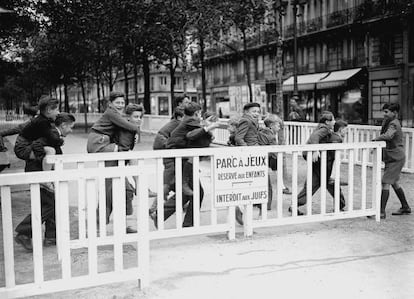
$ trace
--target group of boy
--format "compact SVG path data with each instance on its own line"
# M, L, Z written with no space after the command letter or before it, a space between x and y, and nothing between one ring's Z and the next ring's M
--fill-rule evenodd
M75 122L75 118L72 114L66 113L59 113L59 104L58 100L48 96L44 96L39 100L38 105L39 113L22 126L15 128L15 133L19 134L16 140L14 151L17 157L25 161L25 172L43 171L52 170L52 165L46 163L45 156L53 154L62 154L63 138L71 133ZM53 184L49 182L40 183L41 215L41 222L45 224L45 234L43 243L45 247L56 245L55 203L55 194ZM31 214L28 214L17 226L15 230L17 234L15 238L16 243L20 244L28 251L32 251L32 237Z

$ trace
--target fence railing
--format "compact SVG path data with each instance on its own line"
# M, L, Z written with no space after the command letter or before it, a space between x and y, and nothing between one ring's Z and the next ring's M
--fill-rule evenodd
M381 183L380 173L381 153L384 142L326 144L285 146L233 147L89 154L50 156L45 159L55 165L55 170L47 172L8 174L1 175L0 188L1 195L4 266L4 281L0 281L0 297L19 297L97 285L112 282L138 279L144 288L149 282L149 240L222 232L227 234L229 239L235 239L235 206L241 204L244 208L244 235L251 236L256 227L330 220L375 215L379 222L379 203ZM30 185L30 197L32 218L33 252L33 264L27 263L25 267L33 267L33 282L27 283L16 269L21 260L16 260L13 239L12 219L16 217L12 208L13 196L19 196L11 193L13 187L20 184ZM267 159L270 152L277 156L277 169L276 188L271 185L273 203L272 210L266 210L268 185L262 187L261 195L266 202L261 203L261 215L258 220L254 215L252 200L236 201L224 206L217 205L218 198L227 198L215 195L221 179L248 178L248 192L256 188L256 175L267 182ZM42 249L41 196L41 183L53 182L56 198L56 235L58 260L52 265L42 257L47 253ZM308 186L306 216L298 216L298 189L305 179L311 187L313 166L310 158L315 150L321 153L321 198L312 197L312 190ZM173 162L175 178L175 196L172 207L175 213L175 221L165 222L164 213L171 200L166 198L164 174L166 158ZM127 181L135 185L137 202L137 233L127 234L126 229L126 187ZM326 200L327 176L327 156L330 151L336 151L334 205ZM282 198L283 158L287 153L292 157L288 162L288 168L292 169L291 177L292 197L286 200ZM183 174L187 168L183 168L183 162L191 160L193 191L194 195L190 200L182 194ZM158 194L156 211L158 217L150 228L148 189L149 182L155 186ZM107 179L112 187L113 207L112 217L113 229L106 225L106 213L108 190ZM113 253L113 267L102 267L99 263L102 246L107 250L109 245ZM339 209L340 190L340 179L348 178L348 187L345 191L347 202L345 211ZM190 202L187 212L192 208L193 215L191 227L183 227L184 210L183 203ZM85 268L81 269L73 264L73 255L80 249L85 259ZM136 255L125 263L124 247L127 243L137 247ZM362 165L358 168L353 161L355 151L362 151ZM350 158L346 170L341 169L341 157L345 151ZM244 192L240 182L234 181L231 193ZM224 173L218 176L218 159L223 159ZM373 153L373 168L367 168L369 152ZM252 163L260 164L266 171L256 172L256 165ZM246 163L234 162L233 158L248 159ZM298 157L303 151L307 157L306 163ZM117 161L119 165L108 167L110 161ZM243 169L253 165L253 171ZM292 214L288 213L288 206L292 207ZM45 271L53 267L56 271ZM241 176L234 175L238 170ZM205 192L202 198L201 187Z
M285 143L288 145L304 145L318 124L309 122L296 122L286 121L284 124L284 133ZM380 134L381 128L380 126L363 125L356 125L350 124L344 141L346 143L352 143L369 142ZM404 127L402 129L404 137L404 144L406 160L403 170L405 172L414 173L414 128L408 128ZM227 119L222 119L219 121L223 124L215 130L214 135L215 137L214 142L218 144L226 145L229 137L229 134L227 130ZM361 151L357 151L355 154L355 163L360 165L362 161ZM347 160L349 156L345 155L343 159ZM369 166L373 163L370 157Z

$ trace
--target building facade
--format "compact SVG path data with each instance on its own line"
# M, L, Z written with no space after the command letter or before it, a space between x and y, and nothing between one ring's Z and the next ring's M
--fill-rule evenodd
M395 102L401 105L401 119L404 126L413 127L414 110L414 0L308 0L305 5L298 7L297 22L297 59L299 104L306 112L308 120L315 121L322 110L332 110L335 115L345 119L352 123L379 124L382 118L381 106L387 102ZM292 1L287 1L288 5L282 18L283 82L282 86L277 85L275 63L277 34L272 33L273 28L265 27L251 40L248 52L253 89L255 90L255 101L260 101L268 112L273 110L277 90L282 87L284 97L284 113L286 118L288 111L288 100L293 94L293 63L294 59L293 16ZM238 110L247 99L245 95L246 83L242 61L238 56L227 53L218 48L208 50L208 89L212 109L228 106L230 111Z

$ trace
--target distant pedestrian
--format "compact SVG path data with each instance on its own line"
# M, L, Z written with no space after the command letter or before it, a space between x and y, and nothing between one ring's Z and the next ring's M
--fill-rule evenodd
M399 104L395 103L385 103L382 108L384 114L384 118L381 129L381 134L372 141L386 141L386 147L383 151L382 159L385 164L384 173L382 179L382 186L380 215L381 219L385 219L386 215L385 211L387 202L389 197L389 190L391 185L400 201L401 206L397 211L392 213L392 215L401 215L410 214L411 210L406 199L403 189L399 184L400 175L406 160L403 142L403 135L400 123L398 119L398 116L400 108Z
M298 105L297 101L298 99L297 97L293 97L290 99L289 106L289 111L288 120L291 121L304 121L306 120L306 116L302 108Z

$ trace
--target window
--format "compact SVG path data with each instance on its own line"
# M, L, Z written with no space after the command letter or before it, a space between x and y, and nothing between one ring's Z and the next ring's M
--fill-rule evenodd
M167 85L167 77L165 76L161 76L160 78L159 76L159 81L161 86L166 85Z
M390 36L381 36L379 40L379 51L380 65L385 65L394 64L394 39Z
M168 97L158 97L159 111L159 115L169 115L169 104Z
M154 77L151 77L150 80L150 90L153 91L154 89Z

